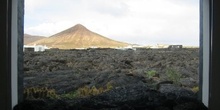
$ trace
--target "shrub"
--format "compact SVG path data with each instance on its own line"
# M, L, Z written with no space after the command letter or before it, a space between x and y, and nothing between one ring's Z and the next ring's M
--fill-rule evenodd
M197 86L196 86L191 89L194 93L197 93L199 91L199 87Z
M101 87L97 89L94 85L92 88L87 87L89 86L85 86L82 88L80 88L76 91L78 91L78 95L82 97L94 95L97 95L106 91L107 89L105 91L105 89Z
M155 76L157 72L155 70L151 70L146 72L146 76L151 79L151 78Z
M27 99L47 99L45 98L49 99L47 98L52 99L56 99L60 97L56 94L56 93L54 89L49 89L46 87L40 87L42 88L34 87L30 87L32 88L28 88L24 89L24 98Z
M59 97L69 99L73 99L79 96L78 92L76 91L72 91L72 92L65 94L64 94Z
M166 75L168 80L171 81L173 81L174 84L180 85L180 81L181 75L178 71L172 68L168 68L166 71Z
M107 91L113 89L113 88L112 84L108 82L106 85Z
M95 95L97 95L110 90L113 89L113 85L112 87L111 83L107 83L106 86L106 88L100 87L101 88L97 88L94 86L90 88L88 86L84 86L84 87L78 89L78 90L65 94L61 95L61 98L73 99L77 97L85 97Z

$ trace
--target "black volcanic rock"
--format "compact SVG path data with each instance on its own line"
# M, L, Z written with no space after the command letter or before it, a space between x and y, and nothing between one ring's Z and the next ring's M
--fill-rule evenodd
M170 96L172 95L167 96L167 95L151 89L148 87L144 85L126 85L128 86L124 86L117 88L111 90L102 94L85 98L80 98L69 100L28 100L21 103L16 106L15 106L14 110L55 110L53 109L60 110L71 110L75 109L80 110L113 110L111 109L118 110L171 110L209 110L202 103L195 98L187 97L179 97L175 95ZM173 97L172 99L168 97Z
M51 110L55 109L66 110L76 109L81 110L92 110L96 109L109 110L128 110L175 110L208 110L201 102L196 99L196 94L191 91L191 84L185 84L183 80L190 78L192 79L193 85L198 86L198 49L183 49L179 50L154 49L119 50L115 49L95 49L77 50L73 49L71 50L50 50L43 52L24 52L24 65L25 69L24 74L24 88L35 87L46 87L55 89L58 94L73 92L79 88L86 86L91 87L95 86L96 88L102 87L109 83L113 86L113 89L101 94L84 98L79 98L71 100L64 99L60 100L38 100L40 99L25 101L15 107L18 110L32 109L37 108ZM161 84L159 88L155 89L155 84L164 81L166 77L166 70L172 67L182 75L180 82L180 85L166 84ZM147 75L147 71L155 70L158 74L158 77L148 78ZM184 85L184 89L181 85Z
M75 90L80 87L86 85L90 87L94 86L98 87L102 87L108 83L111 83L114 87L118 87L122 85L131 84L150 84L158 82L158 80L161 81L166 78L165 73L166 73L166 69L172 67L179 71L180 74L183 74L180 83L188 88L192 88L191 84L186 85L184 80L189 78L195 80L191 83L196 86L198 85L198 60L190 60L198 58L193 54L198 52L194 49L188 49L180 51L172 51L165 53L160 53L165 50L147 50L147 49L132 51L128 50L102 49L93 49L89 50L62 50L56 51L50 50L43 52L24 52L24 87L36 87L43 86L55 88L56 91L60 94L64 92L64 91L69 92ZM156 70L160 78L156 81L147 78L146 71ZM153 66L156 62L161 63L161 67ZM153 56L156 57L152 60L148 60L148 58ZM166 67L166 63L169 67ZM190 63L190 65L187 64Z

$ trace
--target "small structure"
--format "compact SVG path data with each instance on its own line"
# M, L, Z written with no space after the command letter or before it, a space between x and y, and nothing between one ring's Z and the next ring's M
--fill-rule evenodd
M169 45L168 49L182 49L183 46L181 45Z
M30 52L34 52L34 48L30 47L26 47L22 50L24 51L28 52L26 51Z
M45 49L50 49L48 47L44 45L45 46L41 45L34 45L32 46L26 45L23 46L23 51L32 51L36 52L41 51L41 52L47 50Z
M123 50L136 50L136 48L130 45L131 46L124 47L120 47L114 49Z
M170 46L167 44L155 44L157 45L152 45L148 47L154 49L164 48L168 48Z

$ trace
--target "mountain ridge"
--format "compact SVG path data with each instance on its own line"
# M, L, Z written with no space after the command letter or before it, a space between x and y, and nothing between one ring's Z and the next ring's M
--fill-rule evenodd
M35 35L26 34L25 32L24 37L24 45L26 45L36 41L39 40L46 38L47 37Z
M60 32L53 35L47 38L39 40L35 42L30 43L29 45L37 44L38 45L45 45L49 47L56 48L64 49L83 48L97 47L98 48L110 48L125 47L129 45L130 44L114 40L111 39L94 32L91 31L84 26L80 24L76 24L76 25Z

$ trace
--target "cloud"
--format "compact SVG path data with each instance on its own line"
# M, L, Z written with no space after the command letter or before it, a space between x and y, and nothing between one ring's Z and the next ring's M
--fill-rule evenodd
M48 37L56 33L66 29L72 26L70 21L68 22L69 21L64 21L62 22L56 22L52 23L50 22L46 23L42 23L36 26L32 27L30 27L26 28L26 31L34 35L39 35L39 33L41 33L40 35L42 35L46 37Z
M96 0L96 2L90 2L89 9L90 9L100 14L106 14L112 16L117 16L115 17L122 16L126 15L129 10L128 11L128 7L126 3L119 0Z
M80 23L84 25L89 29L100 34L113 39L133 43L137 43L141 44L158 42L165 43L167 42L172 43L178 42L187 44L192 41L192 45L198 45L199 33L199 0L110 0L65 0L61 2L58 0L26 0L25 23L25 32L31 34L37 34L47 36L49 36L68 28L76 24Z

